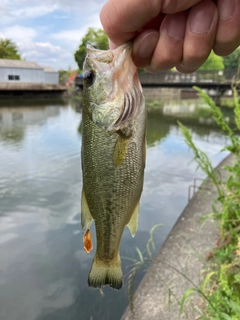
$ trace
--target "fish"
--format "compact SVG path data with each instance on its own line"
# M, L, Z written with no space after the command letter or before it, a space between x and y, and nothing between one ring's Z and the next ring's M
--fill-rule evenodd
M118 290L122 287L123 279L119 249L122 236L125 226L129 228L131 235L135 236L138 225L139 203L143 188L144 173L146 154L146 107L137 69L132 60L132 43L126 43L113 50L99 50L87 44L87 52L83 67L83 92L82 115L82 145L81 152L82 174L81 223L82 227L84 248L87 253L93 249L90 227L94 219L96 234L96 251L88 277L88 286L97 288L107 285Z

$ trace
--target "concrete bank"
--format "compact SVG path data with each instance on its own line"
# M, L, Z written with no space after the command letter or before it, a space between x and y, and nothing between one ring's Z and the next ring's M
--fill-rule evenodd
M211 249L215 246L219 236L219 230L218 223L211 219L206 220L203 224L198 221L207 214L212 213L212 204L217 195L216 189L209 180L202 191L198 191L190 201L182 213L164 244L156 257L155 262L151 265L139 286L134 296L134 305L135 319L140 320L169 320L188 319L193 320L198 318L199 314L195 306L199 304L199 298L196 294L192 300L187 302L185 306L183 315L179 318L179 302L187 289L193 287L184 277L170 267L171 266L175 268L192 280L196 285L200 284L202 279L200 273L206 264L206 256ZM234 158L230 155L220 163L216 169L219 171L223 179L227 178L228 173L221 168L225 165L231 165ZM132 320L132 314L128 306L121 320Z
M42 98L56 98L63 97L68 94L67 93L67 88L58 84L44 83L32 83L18 82L20 83L14 82L13 83L7 82L0 82L0 102L1 100L14 99L24 99L33 98L37 99Z

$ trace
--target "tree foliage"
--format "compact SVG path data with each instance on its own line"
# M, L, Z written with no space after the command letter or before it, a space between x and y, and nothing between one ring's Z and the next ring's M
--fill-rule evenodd
M233 68L237 69L239 67L240 59L239 61L240 57L240 47L238 47L233 53L227 56L223 57L223 61L225 69Z
M224 65L223 58L219 56L218 56L212 51L205 63L198 69L201 70L222 70L224 69Z
M0 58L3 59L8 59L21 60L21 57L18 51L16 44L9 39L0 39Z
M98 49L107 50L109 47L108 42L108 38L104 31L101 29L96 30L92 28L89 28L86 34L83 38L81 43L76 51L74 55L76 63L78 64L80 70L82 70L83 63L86 55L86 45L89 44L93 46Z

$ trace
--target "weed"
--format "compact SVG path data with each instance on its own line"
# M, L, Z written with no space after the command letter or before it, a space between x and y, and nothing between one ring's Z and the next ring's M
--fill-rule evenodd
M152 101L148 101L147 100L146 105L148 109L154 109L159 110L157 109L161 110L163 106L163 102L159 100L156 100Z
M219 127L228 135L230 143L223 149L230 151L234 156L235 160L233 166L225 166L225 170L229 171L229 175L226 181L222 181L216 174L206 154L198 149L194 144L189 130L181 124L180 125L187 145L191 148L194 153L194 160L197 161L198 165L211 179L218 191L218 198L214 201L213 208L213 216L220 221L220 237L217 245L212 254L212 261L199 292L206 303L205 310L203 310L203 316L199 319L230 320L235 320L240 319L240 223L240 145L238 136L236 134L236 130L231 128L224 118L222 113L211 98L202 90L195 87L198 92L200 97L208 104L211 109L213 118ZM235 119L236 129L240 130L240 104L236 89L234 89ZM185 302L193 292L192 288L187 290L182 298L180 314L181 313Z
M139 249L136 249L140 259L133 261L133 267L129 274L128 288L130 304L133 320L134 318L133 291L135 276L139 269L144 265L157 262L166 266L186 279L192 287L186 290L180 302L175 296L180 308L180 317L184 310L184 306L194 292L199 294L203 301L202 306L200 311L201 315L199 319L204 320L208 319L217 320L240 320L240 142L235 130L240 130L240 104L236 89L233 88L234 94L235 129L231 128L224 117L221 111L210 97L201 89L195 87L199 95L210 108L212 116L216 123L228 136L230 143L222 150L227 150L233 154L234 158L234 165L225 167L229 174L226 181L222 181L221 178L214 169L209 159L205 153L197 148L193 142L190 131L183 125L179 123L186 143L194 154L194 159L197 163L199 168L204 171L214 184L218 193L218 197L213 202L213 213L209 214L206 218L213 217L219 221L220 229L220 235L219 240L210 257L212 259L211 263L206 270L202 270L202 274L205 274L204 280L200 286L196 285L192 280L179 270L163 261L155 260L152 257L152 251L154 248L153 233L156 227L153 228L150 233L150 238L147 244L147 250L148 258L144 257ZM168 288L169 295L173 294L171 288Z

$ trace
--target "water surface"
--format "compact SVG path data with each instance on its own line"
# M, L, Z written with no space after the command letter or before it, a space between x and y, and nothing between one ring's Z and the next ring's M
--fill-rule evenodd
M81 115L70 102L65 105L50 103L46 105L13 107L0 107L0 320L85 320L106 319L119 320L127 304L127 274L130 269L131 262L128 258L137 257L136 246L144 252L150 231L155 224L163 224L155 233L155 241L158 251L187 202L188 188L196 177L205 177L200 172L196 172L196 163L190 162L192 155L185 144L174 117L166 117L156 111L148 113L147 158L144 187L141 203L138 232L133 240L127 228L125 229L121 244L121 252L125 283L124 287L118 292L105 287L102 292L88 288L87 277L95 249L88 255L83 249L80 216L81 173L80 166L81 131L80 129ZM217 165L227 154L219 153L227 139L215 128L197 123L190 126L196 144L209 155L214 165ZM144 270L137 274L136 285L141 280Z

